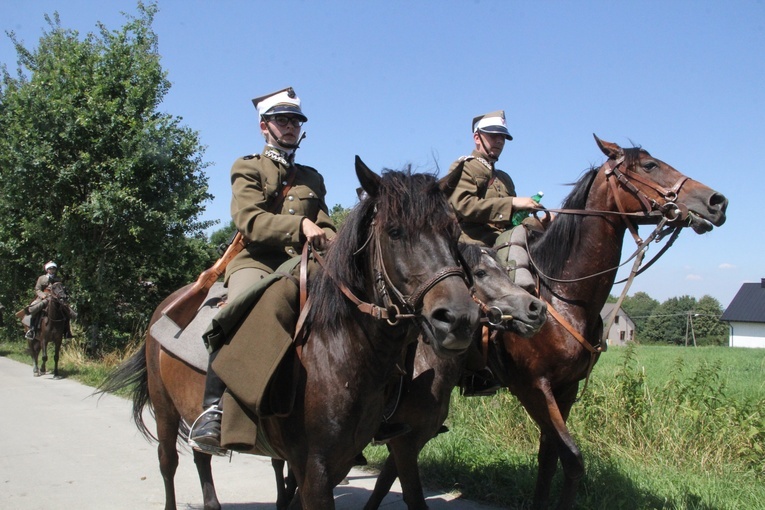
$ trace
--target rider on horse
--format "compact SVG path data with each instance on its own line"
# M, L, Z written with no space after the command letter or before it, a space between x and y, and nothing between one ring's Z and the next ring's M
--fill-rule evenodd
M266 145L262 153L245 156L236 160L231 170L232 194L231 209L233 222L245 238L246 246L227 266L225 279L228 289L229 302L272 273L284 262L300 254L305 243L310 242L316 249L323 250L336 231L325 202L326 191L323 178L316 169L293 162L295 153L304 135L300 137L302 124L308 120L301 110L301 102L291 87L254 99L253 103L260 116L260 130L265 139ZM227 386L213 370L213 363L219 351L219 346L209 346L211 351L202 406L204 410L190 432L190 443L212 452L220 448L222 407L220 400ZM264 326L263 333L273 331Z
M55 283L62 282L61 278L57 276L58 265L54 262L49 260L44 266L45 273L37 279L34 290L36 296L34 301L30 305L24 309L24 312L30 316L30 326L25 335L28 340L34 339L38 329L42 311L47 303L47 299L50 295L50 287Z
M458 217L462 232L460 241L494 247L500 234L512 227L512 217L517 211L539 209L538 203L533 198L516 196L515 186L509 174L495 168L507 140L513 140L507 128L504 111L500 110L475 117L471 123L475 147L471 155L461 157L451 165L449 172L461 172L461 176L449 199ZM463 395L492 395L499 387L489 369L485 365L478 349L470 348L468 366L470 373L463 386Z

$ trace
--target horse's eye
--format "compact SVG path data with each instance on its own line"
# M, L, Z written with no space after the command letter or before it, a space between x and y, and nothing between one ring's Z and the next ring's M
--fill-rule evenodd
M656 162L652 161L647 161L641 165L643 170L646 172L650 172L657 168L658 168L658 164Z
M388 236L393 240L397 240L402 238L403 236L403 229L397 227L393 227L388 230Z
M487 276L487 272L486 271L482 269L477 269L479 270L474 271L474 277L477 278L484 278Z

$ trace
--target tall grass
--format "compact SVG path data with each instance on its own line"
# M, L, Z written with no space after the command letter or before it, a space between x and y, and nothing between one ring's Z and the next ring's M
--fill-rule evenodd
M765 350L750 349L633 346L608 350L595 367L588 389L573 409L568 425L583 454L587 471L577 498L577 509L765 509ZM529 509L535 482L539 430L514 397L506 392L487 398L463 398L454 393L448 424L451 431L432 440L421 454L421 471L427 486L459 490L467 498L481 500L512 509ZM366 452L373 465L388 454L383 448L368 448ZM562 476L559 469L554 490L559 490Z

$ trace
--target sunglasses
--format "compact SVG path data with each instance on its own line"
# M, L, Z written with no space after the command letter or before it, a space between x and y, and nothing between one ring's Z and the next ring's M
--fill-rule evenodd
M271 118L270 120L276 124L281 127L285 127L291 124L294 128L299 128L303 125L303 121L298 118L294 117L290 117L283 115L278 115Z

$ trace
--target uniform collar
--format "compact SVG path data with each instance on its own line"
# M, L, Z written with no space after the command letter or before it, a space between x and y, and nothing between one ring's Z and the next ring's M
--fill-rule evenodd
M266 157L274 161L282 164L286 166L290 166L293 164L294 156L294 150L285 150L275 146L268 144L264 147L263 155Z
M486 158L484 154L477 150L473 150L472 156L482 164L488 169L492 171L494 170L494 162L493 162Z

